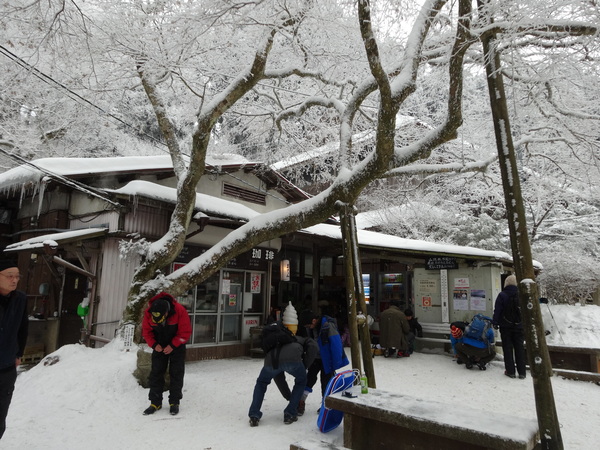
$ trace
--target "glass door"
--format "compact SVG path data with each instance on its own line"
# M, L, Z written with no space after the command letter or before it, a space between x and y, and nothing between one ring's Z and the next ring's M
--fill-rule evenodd
M220 319L219 342L241 341L241 324L244 287L245 273L235 271L227 270L222 272L220 311Z
M196 287L195 292L195 304L193 314L193 335L192 344L203 344L216 343L217 321L219 294L219 273L212 276Z
M178 300L188 311L193 329L190 344L214 344L240 341L247 336L249 327L258 324L264 308L265 294L264 272L257 272L234 270L223 270L219 273L215 274L183 295L179 296ZM246 329L242 325L246 314Z

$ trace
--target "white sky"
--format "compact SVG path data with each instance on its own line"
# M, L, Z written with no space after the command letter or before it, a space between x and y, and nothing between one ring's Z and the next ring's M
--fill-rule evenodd
M306 414L292 425L283 425L284 402L273 383L269 387L262 410L264 415L258 428L249 428L247 414L254 384L263 360L247 358L187 362L184 390L180 415L171 417L165 408L152 416L143 416L142 411L148 406L147 391L138 385L131 374L135 366L135 353L122 351L118 341L102 349L91 349L78 345L65 346L53 354L61 360L51 367L40 364L19 375L7 423L7 430L0 444L0 448L46 449L51 450L141 449L279 450L288 448L291 443L306 439L321 440L339 445L343 444L343 425L327 434L320 433L316 425L320 394L308 396ZM377 389L424 400L426 408L428 402L448 403L448 410L440 413L432 409L430 413L439 417L450 412L460 414L461 407L474 399L479 403L468 407L481 410L482 423L493 421L503 414L525 419L536 419L532 379L521 380L504 377L502 360L493 360L487 371L469 370L456 364L448 354L434 353L414 353L410 358L388 359L378 356L374 358ZM565 450L586 450L596 448L600 438L599 418L600 390L596 384L553 377L552 383ZM546 340L554 344L600 347L600 306L552 306L541 305L546 328L553 331Z

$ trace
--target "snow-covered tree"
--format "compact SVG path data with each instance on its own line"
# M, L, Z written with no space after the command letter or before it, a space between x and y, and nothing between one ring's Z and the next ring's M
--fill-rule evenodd
M356 204L363 191L379 180L395 180L396 198L405 197L412 204L437 198L435 206L453 213L450 221L431 216L421 234L465 244L496 248L507 236L494 221L504 217L497 173L489 167L495 160L479 38L492 31L499 33L498 45L512 101L513 127L522 162L525 194L535 239L549 239L543 223L557 224L571 213L559 199L549 198L536 180L553 181L558 195L563 187L597 180L597 92L594 80L597 75L597 5L563 1L493 2L495 26L479 24L477 11L460 18L454 5L443 1L427 1L416 11L412 2L328 2L268 0L249 2L214 0L198 4L138 0L123 2L96 0L83 3L5 2L1 13L2 27L9 38L2 47L13 55L3 76L2 138L24 155L50 150L61 156L83 151L121 152L170 151L179 181L179 200L168 234L150 246L132 286L127 318L137 320L145 299L159 288L181 293L210 275L229 259L262 241L319 222L335 213L335 200ZM328 170L314 168L326 188L311 200L251 222L232 233L228 239L176 273L165 275L158 271L179 254L190 219L195 184L204 171L204 157L212 152L233 151L270 162L336 142L333 152L324 160ZM411 117L427 126L399 127L399 117ZM404 222L402 233L417 233L414 223ZM416 187L426 188L417 198Z

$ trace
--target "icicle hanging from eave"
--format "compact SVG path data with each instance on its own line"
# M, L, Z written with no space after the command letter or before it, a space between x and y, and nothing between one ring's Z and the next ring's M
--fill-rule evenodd
M132 212L134 217L136 216L138 207L139 205L139 196L135 194L133 194L128 197L131 199L132 199Z
M21 208L25 197L26 187L26 183L23 183L21 186L21 191L19 201L19 208Z
M49 178L45 177L38 183L38 193L39 197L38 206L37 217L39 218L41 213L43 202L45 191L47 184L48 179Z
M38 204L37 217L39 218L43 204L45 189L49 181L49 177L42 177L36 182L28 181L20 185L19 208L21 208L25 199L28 188L29 190L33 185L33 190L31 198L32 204L37 194L38 198ZM15 191L19 188L17 187L19 186L15 187Z

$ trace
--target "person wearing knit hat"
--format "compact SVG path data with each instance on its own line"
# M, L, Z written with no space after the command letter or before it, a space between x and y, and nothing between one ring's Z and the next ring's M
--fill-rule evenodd
M453 325L452 327L451 325L451 332L452 336L456 339L460 339L462 337L463 333L463 331L459 328L458 327Z
M455 347L457 343L462 342L463 335L466 324L463 322L458 321L454 322L450 326L450 338L453 355L457 359L457 363L460 364L465 363L458 356L457 352Z
M524 341L524 333L518 295L517 279L515 275L508 275L504 282L504 288L498 295L496 299L492 323L500 332L504 357L505 375L511 378L516 378L516 371L520 379L526 379L526 355Z
M465 327L461 337L454 345L454 349L458 358L457 363L464 362L467 369L470 369L476 366L481 370L487 370L487 364L495 357L496 353L494 347L495 336L492 324L492 319L481 314L476 314L469 324L463 323ZM454 323L458 327L460 328L460 324Z
M28 325L27 302L25 293L16 290L20 278L20 274L16 259L11 259L0 251L0 388L0 440L6 429L6 418L11 401L17 376L17 368L21 363L21 358L24 352L28 331Z
M150 390L149 394L150 406L144 410L143 415L151 415L162 408L162 403L165 380L165 374L168 366L170 379L169 394L170 414L175 415L179 413L179 406L182 395L185 367L186 344L191 336L192 330L190 319L185 307L176 301L174 297L167 293L163 292L150 299L142 321L142 335L149 347L153 349L151 362L151 371L149 377Z

